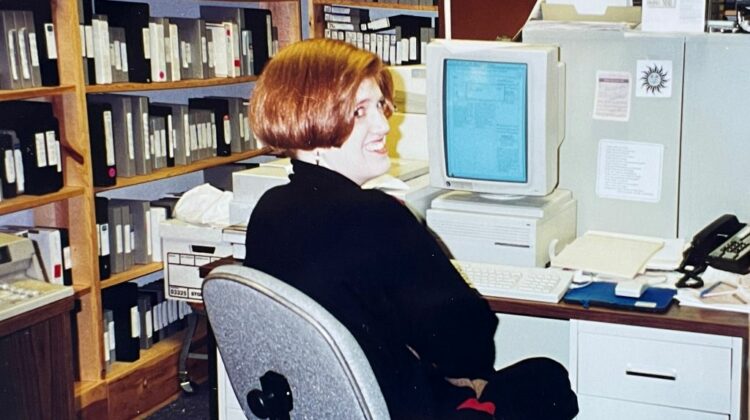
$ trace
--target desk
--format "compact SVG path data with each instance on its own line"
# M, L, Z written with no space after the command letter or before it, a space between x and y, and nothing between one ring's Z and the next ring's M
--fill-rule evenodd
M748 342L749 324L747 314L673 305L666 314L656 314L594 307L588 308L563 302L555 304L499 298L486 298L495 313L564 320L570 320L570 364L571 380L579 396L582 414L579 418L614 418L610 416L601 417L603 412L628 413L626 418L644 418L747 419L748 361ZM664 359L675 360L677 379L668 378L665 384L658 384L659 380L626 377L632 388L616 382L624 377L626 366ZM632 403L649 390L653 391L643 399L653 398L652 403ZM584 395L587 382L589 388L610 398ZM720 361L705 359L720 355ZM633 389L639 382L643 385L642 389ZM711 387L714 379L721 386ZM710 391L701 394L701 386ZM707 394L717 396L712 400ZM691 399L690 392L697 394ZM675 408L686 406L691 409ZM649 369L659 364L655 362Z
M713 336L734 337L733 341L738 354L732 356L740 367L734 366L731 370L739 373L740 378L733 378L741 384L742 395L732 395L732 405L737 409L729 409L726 413L732 413L732 419L738 418L747 419L748 361L748 336L750 332L750 325L746 314L689 307L684 307L674 304L666 314L658 314L593 307L586 309L581 306L561 302L556 304L489 297L488 301L491 309L496 313L571 321L571 340L579 322L593 321L619 329L611 335L616 336L624 329L640 327L662 331L666 336L674 332L708 334ZM680 411L680 417L668 416L674 412L670 410L666 416L648 418L665 418L728 419L728 415L700 412L694 417L686 416ZM201 267L200 273L203 278L216 266L224 264L235 264L239 262L226 258ZM579 354L578 349L571 348L572 359ZM607 360L611 355L607 354L596 358ZM577 379L575 370L571 374L574 384ZM679 349L693 348L684 346ZM665 409L656 407L657 411ZM638 416L629 418L646 418ZM730 393L728 385L726 392Z
M0 417L10 419L74 419L75 415L73 388L74 374L74 365L71 336L71 319L70 314L74 304L74 298L70 296L0 322L0 408L2 412Z

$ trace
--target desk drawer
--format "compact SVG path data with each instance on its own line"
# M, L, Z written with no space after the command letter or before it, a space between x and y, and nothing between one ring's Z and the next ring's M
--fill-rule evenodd
M578 334L578 393L588 395L722 413L731 412L732 358L732 348L698 340L691 341L692 336L700 338L699 334L669 332L660 337L648 334L638 338L639 329L651 334L654 330L623 326L617 326L607 333L581 330Z
M635 419L640 420L729 420L729 414L721 414L677 408L652 405L591 396L581 395L579 398L579 405L580 411L575 420L631 420Z

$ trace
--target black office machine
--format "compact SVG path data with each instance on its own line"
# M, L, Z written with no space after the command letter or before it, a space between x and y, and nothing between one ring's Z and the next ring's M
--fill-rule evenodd
M72 295L74 291L72 287L48 283L45 272L42 268L40 259L35 246L31 239L4 233L0 233L0 322Z

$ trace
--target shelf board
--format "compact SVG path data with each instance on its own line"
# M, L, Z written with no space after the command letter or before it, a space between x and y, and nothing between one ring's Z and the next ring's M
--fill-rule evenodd
M31 195L21 195L16 197L4 199L0 202L0 214L6 214L41 206L55 202L83 195L84 191L84 187L79 187L67 186L55 192L39 196Z
M113 382L133 372L135 372L155 361L161 361L179 353L182 346L182 340L186 330L182 330L163 340L155 344L150 349L141 349L139 359L133 362L114 362L106 376L106 382ZM201 339L206 336L207 332L206 322L199 322L196 330L193 336L193 342Z
M163 168L149 174L130 177L118 177L116 185L107 187L97 187L95 192L100 192L149 182L185 174L205 169L242 160L269 153L271 151L268 147L255 150L247 151L224 157L215 157L200 160L189 165L185 165Z
M76 298L80 298L85 295L91 292L91 286L89 285L73 285L74 291L74 295Z
M75 92L75 85L61 85L61 86L20 89L8 90L0 90L0 101L4 101L42 97L46 97L59 96L67 93L71 93Z
M154 262L147 264L136 264L132 269L119 273L111 275L111 277L101 282L101 288L103 289L117 285L140 277L146 275L159 271L163 269L163 264L160 262Z
M419 11L438 12L438 6L431 6L409 5L390 3L375 3L364 1L342 0L313 0L313 5L320 5L331 4L364 8L373 9L377 8L386 9L393 9L413 11Z
M183 89L240 84L254 82L257 80L257 76L239 76L241 77L227 78L197 79L183 80L175 82L135 83L119 83L96 85L86 85L86 93L102 93L121 92L144 91L158 90Z

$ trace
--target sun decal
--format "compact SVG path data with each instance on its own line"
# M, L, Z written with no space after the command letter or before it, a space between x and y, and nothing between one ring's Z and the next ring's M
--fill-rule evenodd
M641 72L642 76L640 77L642 88L645 88L646 92L652 94L661 93L662 89L666 88L668 82L670 81L667 76L669 76L669 72L662 67L655 64L652 66L647 66L647 68Z

